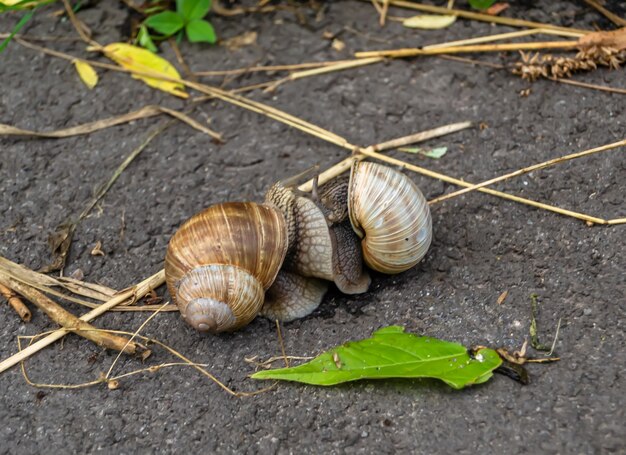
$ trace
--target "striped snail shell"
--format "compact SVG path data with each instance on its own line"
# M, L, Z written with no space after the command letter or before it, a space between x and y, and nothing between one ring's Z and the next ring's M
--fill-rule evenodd
M165 272L168 289L185 320L199 331L218 332L235 330L249 323L258 313L264 302L264 293L274 281L287 251L287 232L285 220L281 212L272 207L253 203L230 202L212 206L196 215L183 224L170 240L165 261Z
M432 241L432 220L428 204L424 196L411 179L391 168L370 162L361 162L354 165L351 171L348 201L349 216L353 228L359 237L363 239L361 243L365 262L372 269L389 274L401 273L416 265L425 255Z

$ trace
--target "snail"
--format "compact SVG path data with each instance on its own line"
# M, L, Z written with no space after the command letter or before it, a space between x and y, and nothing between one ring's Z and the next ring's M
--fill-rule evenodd
M298 191L291 180L276 183L267 192L264 203L242 202L228 202L211 206L186 221L171 238L165 260L165 273L168 289L185 320L199 331L218 332L235 330L248 324L257 314L286 321L306 316L318 307L331 281L342 293L355 294L366 292L371 281L365 266L383 273L399 273L414 267L425 255L432 240L432 223L428 204L417 186L404 174L385 166L368 162L354 162L349 178L340 178L315 189L311 195Z

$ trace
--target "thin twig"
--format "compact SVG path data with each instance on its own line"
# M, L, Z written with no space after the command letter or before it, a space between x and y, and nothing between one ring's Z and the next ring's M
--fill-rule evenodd
M379 23L381 27L385 25L386 17L388 12L389 6L389 0L382 0L382 10L381 10Z
M165 304L161 306L158 310L149 316L139 327L133 334L128 341L127 344L134 342L132 340L136 338L139 333L149 322L151 320L164 308L170 303L166 302ZM112 372L121 355L121 351L115 358L105 376L107 379L110 378Z
M420 142L439 137L466 129L472 126L472 122L460 122L442 126L400 138L380 143L367 148L374 151L382 151ZM317 178L319 186L349 170L355 160L360 161L366 158L365 155L354 155L356 156L346 158L320 174ZM314 178L299 186L299 190L308 192L312 190Z
M253 66L228 70L200 71L196 71L193 73L197 76L219 76L238 75L256 72L268 72L291 71L330 66L341 63L353 62L353 58L349 60L326 61L316 62L308 62L286 65Z
M158 345L176 357L182 360L183 364L194 368L215 383L221 388L231 395L238 397L245 397L254 396L268 391L274 388L275 384L256 391L248 392L239 392L233 390L219 380L212 374L202 367L207 365L193 362L182 354L166 344L156 339L137 334L136 337L145 343ZM69 385L57 384L38 384L31 381L27 376L23 359L21 360L22 372L27 381L30 385L37 386L59 388L80 388L100 384L105 382L110 384L113 381L143 372L152 372L157 371L165 365L175 365L175 363L157 365L126 373L107 379L104 373L96 380L80 384ZM20 338L29 338L31 343L35 339L40 338L44 336L49 337L56 332L46 332L33 336L18 336L18 346L19 352L24 352L30 349L31 344L23 350L21 348ZM94 329L94 331L107 332L111 334L126 336L133 336L131 332L119 330L112 330Z
M506 66L500 64L484 61L462 57L449 55L440 55L436 58L470 64L474 66L478 65L479 66L483 66L496 69L507 69Z
M564 209L506 193L486 188L479 188L478 191L502 198L549 211L597 224L610 224L607 220ZM360 149L359 153L408 169L426 176L464 187L471 187L471 183L436 172L381 154L365 149Z
M460 46L485 43L496 41L521 37L538 34L544 34L578 38L585 35L583 33L575 32L569 32L557 31L549 29L528 29L511 32L488 35L453 41L422 46L422 49L426 50L443 48L455 46Z
M254 112L260 113L317 137L322 138L337 145L344 146L347 142L344 138L294 116L264 104L250 100L234 93L219 89L218 88L177 78L168 77L147 67L146 71L130 70L116 65L112 65L84 59L78 59L72 55L50 49L29 43L21 39L15 41L21 44L32 49L70 61L79 60L87 62L95 66L106 68L115 71L128 73L173 82L181 83L200 92L245 108Z
M46 138L63 138L72 136L88 134L96 131L140 119L156 116L164 113L180 120L192 127L204 133L221 142L223 142L222 136L218 133L201 124L182 112L155 105L149 105L137 110L117 116L86 123L72 127L51 131L36 131L17 128L13 126L4 124L0 124L0 135L32 136Z
M25 297L50 317L55 322L65 328L101 346L129 354L134 354L140 351L141 347L127 339L118 336L114 336L104 333L92 332L93 326L81 320L66 310L42 293L31 287L12 279L2 272L0 272L0 284L12 289Z
M554 351L557 342L562 320L562 318L559 318L556 329L555 334L551 348L548 354L546 356L551 357Z
M375 51L364 51L355 53L355 58L370 58L377 57L402 58L416 56L420 56L448 54L485 52L521 51L528 50L561 49L576 49L579 45L579 41L559 41L527 42L515 43L491 44L481 44L461 46L440 47L427 49L421 48L410 48Z
M107 302L80 317L80 320L88 322L103 314L112 308L130 299L134 301L142 297L165 282L163 269L157 273L151 276L134 286L120 293ZM63 328L57 330L23 350L0 362L0 373L8 369L32 355L47 346L62 338L71 331L67 329Z
M110 65L113 70L182 83L191 88L247 109L264 115L354 152L359 152L401 166L422 174L464 187L471 186L469 183L398 160L358 147L350 143L344 138L284 112L258 102L254 102L244 97L212 87L183 80L166 77L153 71L132 71ZM486 188L480 188L478 191L558 213L598 224L608 224L607 220L602 219L545 204ZM75 57L28 43L28 47L66 59L73 61ZM17 42L24 43L23 39Z
M402 0L389 0L390 5L408 9L417 10L431 13L449 15L454 15L462 18L517 27L532 28L543 28L568 32L592 33L592 30L584 30L530 21L500 16L494 16L482 13L478 13L456 9L451 9ZM371 1L369 0L361 0L364 1ZM381 1L379 0L371 0L374 1Z
M68 0L63 0L64 5L68 16L72 24L82 40L89 45L97 47L101 47L101 45L92 39L87 35L83 29L82 24L77 18Z
M24 322L31 322L32 314L28 308L16 294L9 288L1 284L0 285L0 294L6 299L8 304L18 315Z
M187 76L189 80L197 82L197 74L192 71L185 61L177 43L175 38L171 37L168 41L175 55L178 62Z
M532 165L498 177L479 183L451 193L440 196L430 201L429 204L435 204L490 185L537 170L543 169L563 162L601 152L615 149L621 147L626 146L626 138L619 141L590 149L556 158Z
M43 292L64 300L82 305L91 308L96 308L100 306L100 303L94 303L67 293L56 290L55 287L59 287L74 294L105 302L111 299L117 292L116 290L97 284L77 280L66 277L55 277L36 272L12 261L0 256L0 272L3 272L13 279ZM127 306L121 306L110 309L112 311L154 311L160 307L160 305L155 305ZM176 305L173 304L161 310L161 312L178 311Z
M626 19L624 19L605 8L595 0L584 0L587 4L594 8L599 12L610 20L616 25L622 27L626 26Z
M278 338L281 351L285 365L287 368L290 366L288 358L286 354L281 328L280 322L277 318L275 321L277 333Z
M583 82L570 79L556 78L549 78L547 79L556 82L570 85L585 88L619 94L626 94L626 89L622 88L616 88Z

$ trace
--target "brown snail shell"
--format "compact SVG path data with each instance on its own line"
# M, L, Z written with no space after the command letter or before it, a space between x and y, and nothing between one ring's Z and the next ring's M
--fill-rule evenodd
M218 332L235 330L247 324L256 316L264 301L264 293L274 281L287 251L287 227L282 213L273 207L252 203L231 202L211 206L185 222L170 240L165 261L166 280L169 292L186 321L200 331Z
M362 247L364 260L369 267L380 272L391 274L403 272L417 264L425 255L432 240L432 219L427 201L412 180L391 168L370 162L354 163L351 171L348 207L350 220L354 230L362 239Z

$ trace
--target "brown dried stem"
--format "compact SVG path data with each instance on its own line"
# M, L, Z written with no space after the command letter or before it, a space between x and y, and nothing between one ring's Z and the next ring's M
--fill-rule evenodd
M23 360L21 363L22 372L28 384L36 387L57 388L71 389L80 388L106 383L110 384L115 383L120 379L145 372L155 372L165 367L170 366L182 365L192 367L212 381L229 394L238 397L246 397L258 395L274 388L275 384L255 391L247 392L234 391L203 367L207 365L193 362L182 354L166 344L156 339L133 333L127 331L95 329L93 330L107 333L128 336L134 336L146 343L158 345L176 357L183 361L180 363L172 363L156 365L122 374L109 378L103 374L96 380L78 384L64 385L66 384L43 384L32 382L26 373L25 366ZM45 333L29 337L18 336L18 347L21 352L27 351L31 346L31 344L26 348L22 350L21 345L21 339L25 338L29 338L31 343L36 339L45 335L50 337L54 332L48 335ZM298 359L297 357L290 357Z
M539 34L543 34L575 38L579 38L585 34L578 32L573 32L557 31L549 29L525 29L512 32L501 33L481 36L446 42L426 45L421 48L425 50L443 48L457 46L462 46L475 44L479 44L496 41L516 38Z
M609 220L602 219L584 214L564 209L502 192L486 188L479 188L478 191L509 200L528 205L593 223L598 224L611 224ZM469 187L473 186L471 183L420 167L367 149L361 149L358 153L398 166L405 168L426 176L464 187Z
M567 161L608 150L615 149L626 145L626 138L619 141L590 149L584 151L566 155L529 166L501 176L482 182L448 194L446 194L429 201L429 204L435 204L461 195L493 184L534 171L542 169Z
M506 43L500 44L481 44L461 46L455 46L431 48L410 48L390 50L356 52L354 57L361 58L385 57L392 58L400 58L416 56L482 52L492 52L515 51L533 50L556 49L575 49L579 45L578 41L545 41L541 42Z
M611 93L622 94L626 95L626 89L620 88L609 87L596 84L592 84L574 80L558 78L549 78L547 79L556 82L570 85L585 88L597 90L606 92Z
M129 354L134 354L143 349L135 343L130 342L125 338L108 334L104 332L98 332L92 331L94 327L73 315L42 293L35 289L11 278L2 272L0 272L0 284L14 290L26 298L47 314L50 319L65 328L101 346Z
M112 308L125 302L130 299L134 301L144 296L154 289L163 284L165 280L163 269L157 273L151 276L134 286L126 290L121 292L107 302L101 305L97 308L81 316L79 320L88 322L103 314ZM69 329L63 328L57 330L23 350L0 362L0 373L8 369L32 355L45 347L62 338L67 334L71 332Z
M545 28L555 30L570 32L590 33L590 30L585 30L558 26L536 22L500 16L494 16L486 14L456 9L451 9L402 0L389 0L389 5L403 8L438 14L451 15L467 19L505 25L516 27L533 28ZM376 1L380 2L380 0L371 0ZM364 1L371 1L369 0L361 0Z
M101 47L100 45L89 37L85 31L82 24L75 15L75 14L68 0L63 0L66 12L71 22L81 39L86 43L92 46Z
M121 67L93 62L99 66L106 67L116 71L136 74L153 78L181 83L186 86L228 102L269 117L332 143L341 147L387 161L425 175L464 187L471 186L470 183L406 163L351 144L344 138L280 110L229 92L206 85L178 79L165 77L161 74L153 71L131 71ZM487 188L480 188L479 191L506 199L598 224L613 224L614 220L606 220L534 201ZM27 43L23 40L16 40L26 46L64 59L75 60L74 56Z
M376 151L382 151L400 147L407 145L425 141L434 138L439 137L466 129L472 126L471 122L461 122L446 125L407 136L381 143L368 147L369 150ZM317 178L319 186L342 174L350 169L354 161L361 161L367 157L364 155L354 155L356 156L346 158L320 174ZM313 178L307 182L298 187L300 191L311 191L313 187Z
M626 20L615 14L605 8L595 0L584 0L587 4L594 8L599 12L610 20L616 25L621 27L626 26Z
M36 131L17 128L10 125L0 124L0 135L32 136L46 138L62 138L79 135L88 134L103 129L136 120L156 116L162 114L166 114L178 119L192 127L223 143L223 137L218 133L206 127L182 112L156 105L148 105L140 109L117 116L86 123L72 127L51 131Z
M0 293L7 301L8 305L12 307L14 310L24 322L30 322L32 315L30 311L26 305L22 301L11 289L1 284L0 285Z
M285 65L252 66L227 70L199 71L193 72L197 76L220 76L239 75L256 72L266 72L289 71L299 70L322 67L323 66L330 66L341 63L345 63L355 61L352 59L348 60L327 61L315 62L308 62L295 64Z

